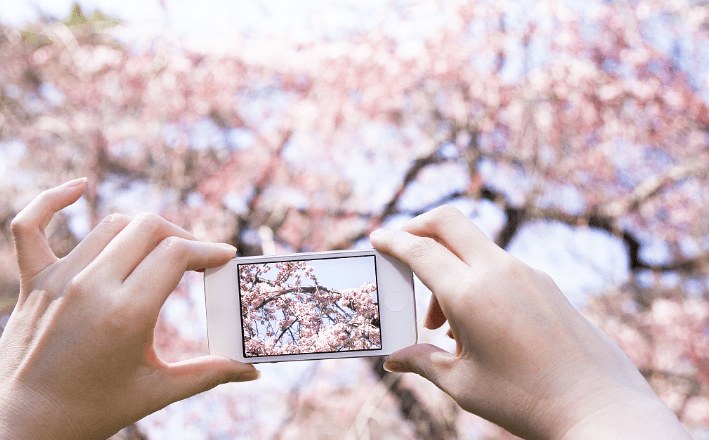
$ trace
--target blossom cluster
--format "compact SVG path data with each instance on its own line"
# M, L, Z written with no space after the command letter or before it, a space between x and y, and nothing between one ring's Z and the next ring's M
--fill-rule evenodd
M382 347L376 284L366 283L359 287L335 290L319 284L312 266L302 261L239 265L239 280L242 324L244 331L245 356L259 356L378 349Z

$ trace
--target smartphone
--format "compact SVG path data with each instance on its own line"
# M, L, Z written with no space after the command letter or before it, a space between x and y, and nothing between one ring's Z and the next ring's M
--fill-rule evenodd
M249 363L274 362L387 355L397 350L416 343L417 332L412 270L407 265L392 257L373 250L362 250L235 258L224 266L206 270L204 275L209 353Z

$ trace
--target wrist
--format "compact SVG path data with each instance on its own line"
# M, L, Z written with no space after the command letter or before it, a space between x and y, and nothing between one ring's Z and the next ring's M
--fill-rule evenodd
M601 438L617 438L627 440L640 440L691 439L673 412L655 396L643 395L636 395L594 410L574 424L560 436L558 440L589 440Z
M69 419L57 405L31 388L24 387L28 389L16 390L5 388L0 392L0 440L17 440L32 439L36 440L49 439L57 440L64 439L81 438L75 430Z

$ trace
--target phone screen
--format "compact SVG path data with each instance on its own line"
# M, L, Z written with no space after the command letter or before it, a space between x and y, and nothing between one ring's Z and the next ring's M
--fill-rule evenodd
M319 259L248 264L238 264L239 290L243 336L244 357L248 358L280 355L375 350L382 349L380 317L375 256L357 256Z

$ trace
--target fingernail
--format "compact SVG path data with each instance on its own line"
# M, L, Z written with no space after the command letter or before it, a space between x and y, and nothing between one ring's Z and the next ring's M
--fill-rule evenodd
M405 364L399 362L393 361L385 361L384 365L383 363L383 368L387 371L395 373L402 373L409 372L409 369L406 368Z
M386 232L382 229L377 229L370 233L370 239L374 237L380 236L384 234Z
M259 378L261 374L258 370L248 372L236 374L231 381L234 382L242 382L251 381L255 380Z
M60 186L65 187L76 187L86 183L88 179L86 178L88 177L84 177L76 179L67 182Z
M220 247L221 247L228 250L233 253L236 254L237 250L236 247L226 243L219 243Z

